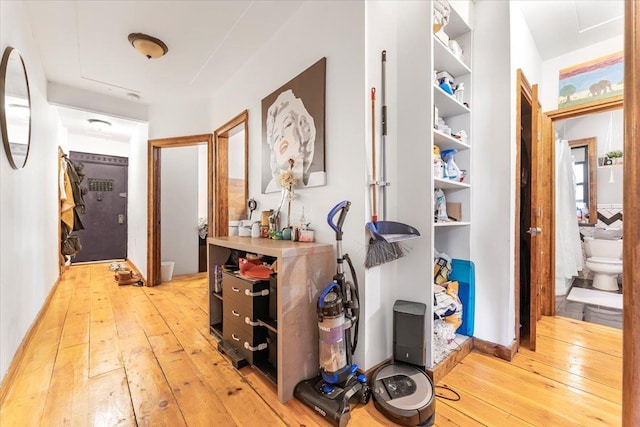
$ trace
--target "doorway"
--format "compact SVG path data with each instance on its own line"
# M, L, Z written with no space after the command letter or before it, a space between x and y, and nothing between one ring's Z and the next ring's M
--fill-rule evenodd
M205 144L207 145L207 197L208 229L212 231L213 211L213 134L208 134L197 135L149 140L148 189L148 218L147 269L147 286L154 286L161 283L161 233L162 223L161 194L162 170L161 154L163 148L184 147ZM194 240L194 245L199 244Z
M82 185L89 190L84 196L85 212L82 216L83 229L75 232L81 242L82 248L73 259L72 263L113 260L125 260L127 256L127 213L128 159L125 157L70 151L69 157L72 161L84 165L85 180Z
M539 157L542 152L540 148L539 131L542 122L537 92L538 85L531 86L520 68L517 72L516 128L516 189L515 242L515 324L516 346L524 345L534 352L536 344L536 323L540 316L539 305L541 258L542 211L540 207L542 187L539 172Z

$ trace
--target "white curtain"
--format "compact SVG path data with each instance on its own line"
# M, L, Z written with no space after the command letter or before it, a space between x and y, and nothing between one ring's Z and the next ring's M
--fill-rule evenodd
M582 249L577 218L575 190L575 176L573 168L573 160L568 142L560 139L556 145L556 239L556 279L569 279L577 275L583 267Z

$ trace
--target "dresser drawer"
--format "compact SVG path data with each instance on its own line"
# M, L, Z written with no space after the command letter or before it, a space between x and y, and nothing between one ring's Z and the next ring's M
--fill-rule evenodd
M224 307L225 316L232 316L232 310L236 313L242 313L242 316L248 316L253 322L259 318L264 319L268 317L269 305L269 281L258 281L254 282L240 278L228 273L223 273L223 285ZM242 317L243 322L245 317Z
M225 303L223 315L223 327L229 324L235 324L234 328L243 328L249 334L253 328L258 326L257 321L252 318L252 313L248 311L248 310L237 304L230 303L229 306Z
M223 339L242 354L249 364L253 364L257 361L267 360L269 353L267 339L267 330L263 327L251 327L248 331L245 324L236 321L230 322L223 323Z

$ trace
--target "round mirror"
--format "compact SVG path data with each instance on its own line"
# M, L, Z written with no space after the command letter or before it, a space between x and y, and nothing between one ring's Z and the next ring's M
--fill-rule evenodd
M26 163L29 151L31 126L30 105L30 93L25 65L19 51L11 47L6 47L0 66L0 127L3 143L10 165L15 169L21 169Z

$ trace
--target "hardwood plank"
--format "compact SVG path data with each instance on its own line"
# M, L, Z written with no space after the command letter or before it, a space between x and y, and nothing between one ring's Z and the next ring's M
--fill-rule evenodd
M187 316L181 319L169 314L168 318L180 320L175 321L169 321L169 325L189 356L190 361L194 364L200 375L211 384L225 385L215 390L228 412L239 425L251 425L258 419L273 425L281 425L282 422L271 409L246 383L211 344L198 330L193 319ZM189 310L189 304L193 309L193 304L183 296L175 295L170 299L156 291L157 287L153 289L145 288L146 292L163 313L173 314Z
M483 425L472 417L449 406L439 401L436 404L436 415L435 424L439 426L465 426L463 427L479 426Z
M51 385L48 392L41 420L41 425L68 425L81 426L86 425L88 409L88 360L89 346L87 342L78 345L61 348L56 359Z
M87 416L87 425L96 426L136 426L135 418L128 387L126 375L124 369L120 368L91 378L89 378L89 406Z
M69 314L65 321L60 344L60 348L72 347L80 344L89 343L89 333L90 313L88 312L83 313Z
M128 386L135 415L136 423L151 426L186 426L185 419L168 383L164 373L158 362L144 333L139 331L120 338L120 346L128 350L123 354L124 366L126 371Z
M273 384L261 373L255 368L251 366L247 366L239 371L247 381L250 386L264 399L269 402L272 408L287 425L294 425L298 423L310 427L314 427L329 426L330 424L314 413L312 410L296 399L293 399L284 404L279 401L277 397L277 391Z
M594 395L618 404L622 403L622 390L602 384L587 377L572 373L557 367L541 362L536 359L536 353L531 352L522 348L512 361L512 365L526 370L533 373Z
M199 304L206 295L206 275L174 279L173 283L152 288L115 285L107 264L73 266L66 272L34 332L4 399L0 400L0 425L186 425L280 425L322 427L330 424L294 398L285 404L278 403L276 388L256 369L248 367L237 372L217 349L217 343L207 329L207 314ZM569 319L543 317L539 324L538 351L534 353L521 348L511 363L472 352L440 381L462 394L461 402L437 401L436 426L499 425L619 425L621 417L621 382L608 379L614 367L620 368L620 358L610 354L601 345L620 346L620 331ZM366 405L352 405L349 427L394 426L370 403ZM110 351L122 365L89 378L91 364L106 337L112 338ZM72 346L76 319L89 310L89 341ZM161 345L172 340L179 345L177 352L168 351L172 346ZM210 402L216 402L215 417L209 410ZM146 336L146 330L169 336ZM149 318L153 325L140 324Z
M539 336L543 336L555 340L567 342L587 348L592 349L618 357L622 357L622 330L592 323L583 322L572 319L559 318L562 320L553 323L545 321L539 322ZM577 328L578 322L584 324Z
M134 314L137 321L149 339L153 349L157 353L181 351L183 348L171 331L159 310L152 303L143 290L143 288L132 288L129 298L130 303L135 307Z
M187 353L183 350L173 353L166 353L158 356L158 360L184 415L187 425L207 425L213 420L222 425L265 425L269 423L261 424L260 418L251 416L247 419L252 423L240 424L227 410L224 403L214 389L214 383L216 388L224 384L204 381L200 373L193 365ZM254 409L249 405L245 405L245 412L250 413ZM227 393L231 396L235 391L231 390Z
M503 399L507 402L507 411L528 422L538 425L544 424L561 425L576 423L584 425L618 425L620 421L620 406L584 392L520 369L509 369L509 365L497 359L472 352L456 369L457 379L461 380L460 376L464 376L466 381L465 389L480 398L496 404ZM468 389L470 383L479 388L476 393ZM448 379L455 390L460 384L453 384L452 379ZM573 408L572 412L567 414L567 408ZM493 399L487 399L490 394Z
M105 287L105 279L98 268L102 265L92 265L91 274L92 272L91 301L90 332L90 353L89 376L92 377L123 367L117 337L117 330L115 326L115 321L109 297Z
M437 398L437 411L444 407L450 407L462 413L471 414L474 420L485 425L500 425L513 427L520 426L531 426L532 424L526 422L490 403L481 399L470 393L461 392L454 387L450 386L460 394L460 401L450 401L445 399ZM437 395L443 395L453 397L452 393L437 387L435 391ZM446 377L439 385L447 385Z
M528 355L543 363L560 368L566 371L592 379L600 383L620 390L622 386L622 359L599 351L583 347L575 344L554 340L542 336L538 338L538 350L534 353L523 351L523 353ZM564 357L557 357L560 353Z

